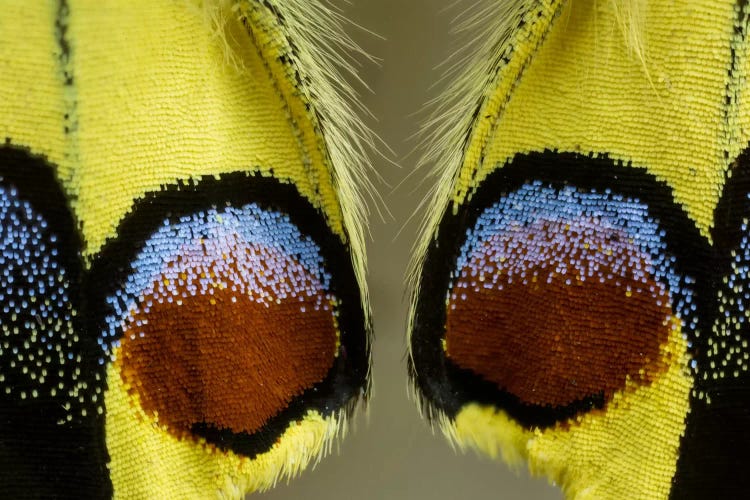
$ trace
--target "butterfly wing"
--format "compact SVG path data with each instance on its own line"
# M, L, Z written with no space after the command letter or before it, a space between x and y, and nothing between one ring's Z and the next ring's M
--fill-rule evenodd
M744 491L732 463L744 463L727 450L745 425L747 400L739 390L732 411L720 403L710 412L714 430L728 417L735 424L724 433L692 432L704 397L698 381L715 373L711 363L700 361L715 334L717 285L714 276L720 259L729 255L710 230L724 215L714 213L732 165L746 141L743 91L745 12L730 2L588 2L520 2L508 38L488 45L495 62L487 82L476 82L473 96L479 104L468 129L445 141L456 146L447 154L435 218L429 221L412 313L411 346L413 376L424 405L455 441L516 462L528 462L531 471L559 483L569 497L624 498L685 497L684 485L703 481L706 491ZM694 461L704 448L716 452ZM732 348L743 357L741 341Z
M60 377L61 408L33 420L14 417L2 423L4 435L39 444L38 458L24 475L14 473L21 445L3 448L4 477L0 490L77 497L82 494L71 464L39 462L57 448L43 445L46 429L90 461L102 490L92 496L199 498L219 494L232 497L273 486L279 478L292 476L327 450L369 385L369 315L362 281L363 263L357 189L350 166L361 159L355 145L343 150L332 140L347 137L320 107L354 118L311 63L311 49L323 66L334 54L311 44L318 39L301 29L306 19L320 21L328 10L316 2L115 2L61 1L45 10L19 2L3 10L3 94L0 117L7 159L27 150L30 164L45 163L45 182L2 185L30 215L25 231L38 233L36 213L47 214L38 200L50 191L62 224L38 236L56 240L70 279L66 294L48 287L40 295L74 316L69 328L82 344L63 345L62 359L83 360L58 377L34 378L29 390L42 395ZM1 315L16 343L53 336L47 327L40 335L28 316L16 328L11 310ZM27 163L9 160L2 164L4 179L38 177ZM84 421L93 438L76 439L70 422ZM12 393L25 389L9 374L0 384ZM11 287L11 300L29 314L18 290ZM15 227L13 211L3 215L3 229ZM335 20L324 22L330 36L340 27ZM19 245L15 231L3 250ZM57 366L44 358L40 369L50 371ZM38 418L47 424L36 433Z

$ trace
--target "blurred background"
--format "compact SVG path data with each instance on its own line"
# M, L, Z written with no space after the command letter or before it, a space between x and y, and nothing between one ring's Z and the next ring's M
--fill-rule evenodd
M368 240L369 284L374 314L375 333L373 370L374 388L368 416L362 415L354 421L348 436L340 443L338 451L287 485L281 484L270 492L252 497L266 500L312 499L339 500L412 499L416 500L495 499L562 499L562 494L543 479L532 479L525 470L513 472L506 465L469 453L455 452L439 432L433 433L407 394L406 347L405 337L408 305L404 277L422 213L415 213L431 182L421 171L404 180L413 171L418 155L409 155L418 142L412 138L424 116L419 109L440 90L431 87L441 74L435 69L456 47L450 34L451 20L473 0L458 3L454 0L341 0L342 9L353 22L380 35L383 40L363 31L350 30L367 51L382 60L380 67L365 64L362 69L363 78L372 88L372 94L363 93L363 101L378 119L372 126L393 151L400 168L381 158L374 158L374 167L388 185L378 184L378 188L393 217L382 220L374 210L369 223L372 237Z

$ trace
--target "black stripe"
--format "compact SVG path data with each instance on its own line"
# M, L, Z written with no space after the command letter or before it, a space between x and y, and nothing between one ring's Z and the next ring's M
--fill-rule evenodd
M16 326L20 334L0 336L0 341L7 343L0 355L0 374L5 375L0 387L0 498L56 498L95 499L112 497L112 488L106 465L108 461L104 432L104 418L98 414L90 397L98 387L104 395L104 367L97 364L98 348L95 336L87 334L82 318L86 315L86 305L81 292L82 264L80 257L81 242L72 213L51 165L44 159L19 148L7 145L0 148L0 185L5 190L15 189L17 198L30 205L34 213L40 215L48 225L45 234L57 236L57 241L41 252L57 261L64 271L67 282L68 308L79 313L70 320L79 340L63 346L63 355L71 357L71 361L61 365L52 351L50 359L42 359L48 373L43 384L20 371L14 348L23 353L36 352L25 348L24 343L31 341L28 324L42 320L33 315L28 306L16 314L0 312L0 321L6 328ZM0 274L13 274L16 283L30 271L29 266L20 267L7 259L0 261ZM81 380L87 384L84 404L68 392ZM49 390L59 384L63 387L52 397ZM44 335L59 338L59 333L42 330ZM11 292L17 303L25 298ZM64 314L66 309L53 308L54 313ZM32 390L38 390L39 397L29 397ZM0 224L14 224L13 220L1 220ZM0 241L2 251L10 250ZM40 296L40 300L48 299L54 302L54 298ZM37 341L37 346L44 347L46 343ZM68 414L73 416L72 421L66 422ZM22 362L32 364L26 356Z
M712 234L718 254L710 280L713 301L700 315L705 318L702 335L694 341L692 354L699 367L690 401L690 410L686 420L686 429L681 443L680 454L670 497L676 499L741 498L750 495L750 454L750 372L740 370L736 377L729 368L724 378L713 379L713 373L720 369L727 350L720 348L719 355L709 356L710 348L709 337L715 342L724 341L744 354L750 351L742 347L741 340L750 341L750 328L746 323L740 333L740 342L734 338L734 333L728 338L717 338L711 329L714 320L720 317L718 291L727 288L722 279L731 274L732 250L736 249L744 235L741 230L742 220L750 216L750 200L746 197L750 191L750 152L746 151L739 158L715 211L715 225ZM750 275L735 277L746 289L750 289ZM740 301L749 306L750 302L739 297ZM736 311L731 311L732 318L736 318ZM712 360L716 364L716 368L711 367Z

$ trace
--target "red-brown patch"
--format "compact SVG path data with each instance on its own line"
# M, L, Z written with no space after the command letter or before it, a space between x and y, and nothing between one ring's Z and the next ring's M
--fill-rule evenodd
M268 304L242 295L228 287L214 289L212 294L190 294L178 287L173 302L153 300L148 312L136 310L124 329L118 361L123 378L137 395L144 410L170 429L189 432L194 423L207 423L217 428L249 433L256 432L271 418L285 409L291 400L325 378L334 362L338 338L332 310L321 307L322 293L289 298ZM142 304L151 298L143 297Z
M576 275L556 273L555 266L535 266L526 268L526 278L500 276L495 286L453 287L447 311L446 332L446 354L455 364L471 371L517 397L524 404L560 407L600 393L607 397L624 388L627 378L648 382L665 369L660 346L667 342L672 327L670 299L664 287L642 271L648 267L641 258L638 272L615 270L613 264L600 266L597 277L586 279ZM522 245L513 245L508 262L523 260L529 250ZM590 250L583 248L570 258L579 260L591 257L601 243L594 241ZM638 261L638 250L631 247L630 263ZM472 269L468 266L462 270L464 276L471 275ZM558 227L547 226L544 231L559 231Z

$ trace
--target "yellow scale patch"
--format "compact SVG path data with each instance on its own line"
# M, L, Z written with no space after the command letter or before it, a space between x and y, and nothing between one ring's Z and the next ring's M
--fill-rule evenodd
M63 89L56 59L57 45L54 28L55 14L53 2L49 2L47 8L39 9L27 2L4 4L0 18L0 72L7 81L18 83L10 86L4 85L0 97L0 141L6 141L31 148L35 153L44 155L59 166L62 162L65 148L62 117L64 113ZM68 176L68 171L60 171L60 177Z
M107 410L107 444L111 454L110 475L115 491L115 498L151 498L157 493L164 498L241 498L245 493L270 488L281 478L293 476L303 470L336 435L339 425L335 417L323 417L312 410L296 425L290 426L269 451L250 459L216 449L209 444L177 439L149 416L134 402L114 363L109 366L108 373L109 387L104 399Z
M294 183L300 193L325 211L330 228L343 239L341 215L328 169L309 121L300 115L303 104L292 97L297 93L276 58L279 48L273 34L255 30L253 41L235 18L227 19L226 36L243 67L235 68L226 63L229 56L196 7L180 2L71 2L70 33L77 99L78 132L75 139L78 145L77 169L65 186L77 197L76 212L82 222L89 255L95 252L114 231L134 199L178 179L243 170L254 171Z
M607 154L613 159L645 167L674 190L676 201L682 204L706 238L729 164L723 154L729 146L728 134L723 122L735 12L731 2L699 1L649 2L644 35L647 58L644 65L627 47L611 2L595 0L576 0L565 5L510 94L507 85L501 85L489 99L461 170L454 201L461 202L475 185L517 153L552 149L557 151ZM544 26L534 25L532 39L543 35ZM514 81L518 74L510 72L505 79Z
M688 398L692 382L683 368L688 363L687 346L676 324L668 345L663 347L663 354L671 363L669 370L647 387L629 381L624 390L616 394L604 409L590 412L572 421L544 430L526 430L511 419L502 411L474 404L467 405L456 417L454 430L448 430L462 447L473 447L493 457L500 456L515 467L527 460L532 474L547 477L562 487L568 498L606 498L651 499L668 497L675 469L680 436L684 428L684 417L688 409Z

